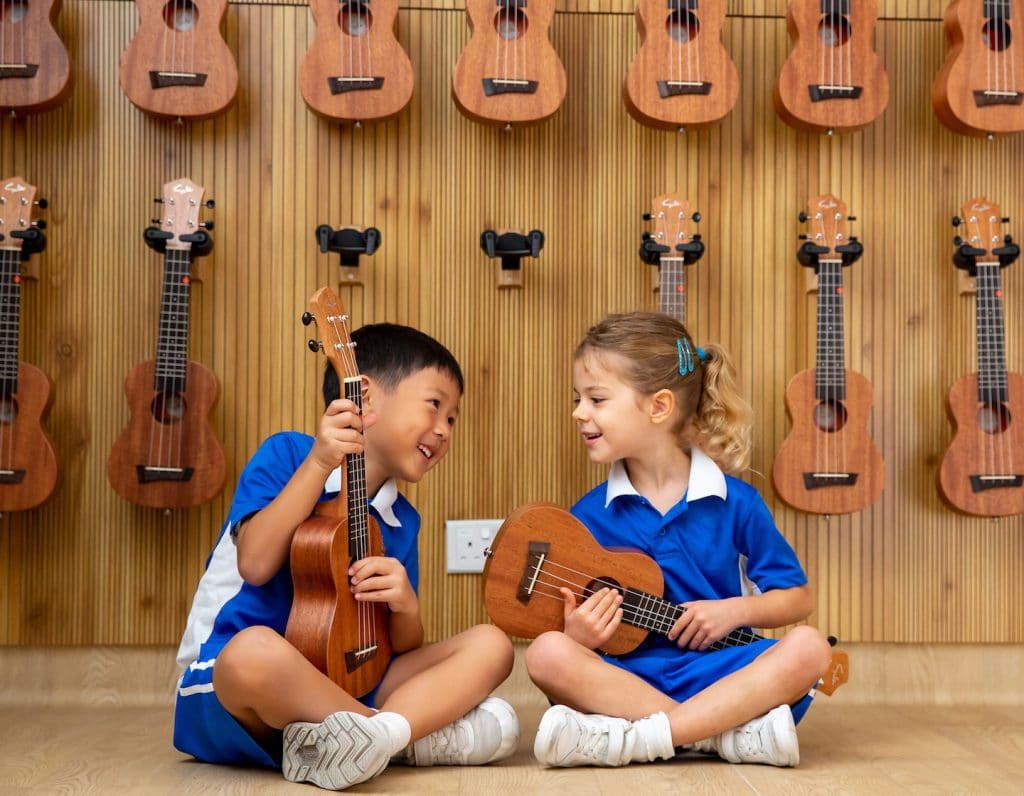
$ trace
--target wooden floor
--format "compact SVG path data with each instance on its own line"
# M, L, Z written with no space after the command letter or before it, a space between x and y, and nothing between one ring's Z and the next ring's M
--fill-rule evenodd
M656 792L800 794L805 793L1021 793L1024 789L1024 719L1018 707L948 707L847 705L819 697L799 729L802 761L797 769L733 765L703 756L659 764L634 765L623 769L541 769L532 757L532 741L543 707L535 701L520 707L523 736L518 753L502 764L480 768L390 769L375 780L350 790L354 793L473 793L644 794ZM0 708L0 794L216 794L315 793L314 788L285 782L277 772L228 768L196 763L172 749L170 708L95 707L78 706L69 708Z

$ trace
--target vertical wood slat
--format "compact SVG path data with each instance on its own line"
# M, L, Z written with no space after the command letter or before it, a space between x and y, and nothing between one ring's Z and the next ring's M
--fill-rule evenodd
M418 325L447 343L465 365L468 387L450 458L422 483L406 490L423 511L422 578L427 633L435 639L483 619L477 576L444 574L443 519L501 516L528 499L570 503L603 475L587 464L570 422L570 351L587 326L606 312L656 306L648 269L635 255L651 196L677 189L701 211L708 255L690 271L689 320L698 341L719 340L733 350L757 416L755 461L750 475L803 560L818 594L815 624L850 641L1021 641L1021 517L994 522L962 517L941 506L933 473L952 434L942 406L951 381L973 368L973 299L957 295L948 220L965 198L983 193L1000 202L1018 231L1024 204L1014 167L1024 154L1020 136L989 142L957 137L937 125L927 100L931 78L946 54L937 9L912 0L884 4L875 42L894 87L888 111L865 131L831 139L797 132L778 122L771 105L771 86L790 48L779 2L728 19L724 39L740 71L742 97L718 127L681 135L645 129L630 120L620 100L621 80L639 42L630 8L561 5L551 33L569 74L569 94L559 114L541 126L506 134L461 118L450 99L450 73L469 36L464 12L450 4L402 9L399 36L413 59L417 82L412 105L396 120L359 129L330 124L309 113L297 92L296 71L314 30L305 4L231 4L225 33L242 75L238 103L224 116L183 127L141 115L118 91L116 59L137 24L132 3L87 0L64 8L61 27L75 66L76 92L64 106L47 114L0 122L0 170L24 175L51 200L48 250L39 259L40 280L24 289L23 354L54 380L51 420L64 482L44 508L0 519L0 644L174 644L242 466L262 438L282 428L316 428L322 359L303 352L307 331L296 321L315 286L339 283L337 259L317 252L311 231L319 223L379 226L385 245L363 264L367 284L340 291L356 323L389 320ZM191 357L214 368L223 388L213 422L228 451L229 489L205 507L167 516L124 504L105 482L106 455L127 418L121 383L130 366L154 355L161 261L140 240L161 184L187 174L217 200L214 253L198 264ZM791 375L813 364L813 301L795 257L798 210L825 190L842 196L859 219L851 228L865 241L866 256L847 273L847 361L874 385L872 433L887 459L886 490L878 504L859 515L826 519L792 512L774 499L768 472L788 427L781 395ZM524 260L526 289L498 291L477 237L486 228L544 229L548 241L539 261ZM1004 272L1009 369L1024 370L1021 280L1016 266Z

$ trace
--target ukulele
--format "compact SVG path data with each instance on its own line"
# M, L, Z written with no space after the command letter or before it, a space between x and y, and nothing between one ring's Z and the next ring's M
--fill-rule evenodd
M555 0L466 0L472 34L470 41L457 62L453 78L453 96L457 106L466 116L478 122L503 124L507 126L535 123L554 115L563 100L566 90L566 76L564 68L548 38L548 32L555 10Z
M164 272L156 359L140 363L128 373L124 386L131 412L129 423L116 440L108 460L108 479L117 493L130 502L149 507L167 509L189 508L210 500L222 490L226 476L225 459L222 447L208 422L221 390L214 372L188 358L189 311L192 258L208 254L213 244L206 230L213 224L197 220L205 189L184 178L164 184L162 201L164 212L159 227L149 227L144 235L148 245L164 254Z
M1024 385L1024 375L1007 372L1006 361L1001 269L1012 263L1019 254L1019 247L1000 233L1000 224L1009 219L1002 218L999 206L981 197L969 201L962 208L962 219L966 227L966 240L960 239L954 263L971 272L976 281L976 328L978 371L961 377L951 386L946 409L955 428L955 435L942 460L938 474L939 491L949 504L968 515L993 516L1024 514Z
M215 116L233 102L237 91L238 75L234 58L221 35L220 28L227 6L227 0L135 0L140 16L140 25L121 57L119 75L121 87L131 102L140 110L162 116L199 119Z
M352 696L360 697L372 690L383 677L391 660L388 607L383 603L357 602L350 589L348 570L353 562L369 556L385 555L379 527L368 511L364 454L350 454L345 457L341 492L335 499L318 503L315 513L297 527L291 543L290 564L294 588L294 597L284 637L329 678ZM330 288L325 287L312 294L309 311L303 315L303 324L315 322L322 341L310 341L311 349L323 350L343 386L343 396L362 409L362 385L348 328L349 319L341 302Z
M636 649L651 632L666 636L686 608L663 599L664 578L655 560L638 551L609 550L599 545L585 526L565 510L551 503L530 503L516 509L506 518L485 555L484 600L487 613L497 626L509 634L529 639L551 630L564 629L564 600L558 588L569 587L579 603L604 587L615 589L622 595L622 621L612 637L600 648L610 655L621 655ZM848 653L835 649L830 670L823 675L824 684L819 688L829 695L849 679ZM748 628L738 628L707 647L710 651L745 645L764 638Z
M667 314L686 326L686 275L685 266L695 263L704 254L704 245L700 235L688 233L687 221L700 222L700 213L690 213L690 202L672 193L653 198L651 212L644 214L644 220L654 221L654 233L644 233L640 253L641 258L648 264L658 266L657 287L659 294L659 312Z
M880 497L884 482L884 462L867 429L872 400L870 383L863 376L845 368L844 351L842 269L860 257L864 247L854 238L846 237L846 204L828 193L811 201L800 219L812 223L810 239L801 247L798 257L802 265L814 268L818 276L816 367L796 374L786 388L785 401L793 425L774 462L773 479L778 496L791 507L812 513L839 514L862 510Z
M0 513L33 508L47 499L55 489L58 471L53 445L43 425L49 410L50 398L50 381L43 372L30 364L19 361L21 263L32 254L42 251L45 245L41 222L31 223L32 205L46 207L45 200L34 201L36 189L18 176L4 180L0 192L0 331Z
M1012 23L1020 21L1024 12L1024 3L1019 0L953 0L944 14L944 29L950 50L932 85L932 106L939 121L954 132L970 135L1019 132L1024 129L1024 51L1014 35Z
M636 12L642 43L630 66L623 85L623 96L628 111L638 122L652 127L675 130L704 127L722 119L735 105L739 92L738 71L721 43L721 31L726 12L724 0L690 0L682 4L677 0L639 0Z
M63 102L71 92L70 68L68 54L55 29L56 20L61 8L60 0L7 0L0 4L0 111L8 110L29 112L46 110Z
M398 8L398 0L341 0L309 0L316 25L315 38L302 63L299 82L301 93L308 106L318 114L332 120L357 121L379 120L395 116L408 104L412 95L414 78L410 59L395 37L394 30Z
M794 44L774 89L774 100L777 113L790 126L814 132L853 130L866 126L881 114L887 104L889 92L887 75L872 47L871 38L877 15L876 0L791 0L787 14L787 27Z

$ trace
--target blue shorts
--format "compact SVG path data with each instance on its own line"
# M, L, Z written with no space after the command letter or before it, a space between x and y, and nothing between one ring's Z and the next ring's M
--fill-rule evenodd
M679 703L688 699L724 677L746 666L777 641L773 639L762 639L750 644L709 651L682 650L660 639L650 646L646 643L635 651L621 657L603 656L602 660L632 673ZM791 705L794 721L799 722L811 704L812 697L810 693Z

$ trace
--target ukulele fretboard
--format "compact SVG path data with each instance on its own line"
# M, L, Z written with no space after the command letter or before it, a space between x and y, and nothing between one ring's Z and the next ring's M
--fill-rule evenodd
M978 366L978 401L988 403L1005 402L1009 400L1005 354L1005 340L1000 263L977 263L976 292L976 322Z
M623 612L623 621L634 626L665 636L686 610L681 606L667 601L661 598L633 589L626 589L623 598L622 608ZM726 636L710 645L709 649L716 650L749 644L763 637L746 628L738 628Z
M821 401L845 401L845 376L842 267L841 260L820 260L818 270L817 326L815 386L817 399Z
M350 557L356 561L370 555L369 544L367 497L364 454L347 454L345 458L346 470L349 549ZM350 400L362 410L361 381L359 377L344 379L344 394L346 399Z
M8 398L17 392L17 381L19 357L20 306L20 278L21 268L20 251L15 249L0 249L0 397Z
M164 393L181 393L185 391L188 360L188 342L190 303L190 274L191 250L168 248L165 254L164 267L164 279L162 295L155 374L155 390Z

